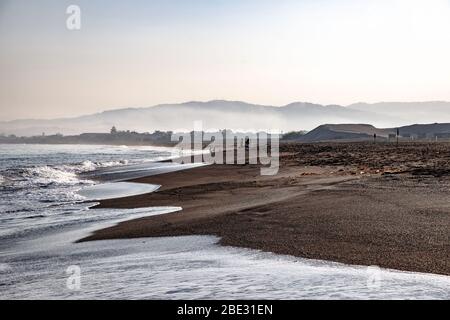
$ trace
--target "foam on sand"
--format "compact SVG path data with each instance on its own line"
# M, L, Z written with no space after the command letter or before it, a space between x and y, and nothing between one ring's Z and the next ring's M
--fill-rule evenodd
M101 200L134 196L154 192L161 187L158 185L137 183L121 182L115 183L108 183L90 186L82 189L76 192L87 200Z
M449 299L450 277L428 274L412 273L359 266L350 266L336 263L283 256L252 250L217 246L218 238L205 236L183 237L149 238L99 241L64 245L46 249L44 254L36 252L23 260L10 259L6 261L11 267L4 297L23 299L59 298L68 299L280 299ZM64 270L71 265L78 265L81 271L81 289L73 292L65 287L67 276ZM26 266L34 268L32 276L25 273ZM58 242L45 239L45 243Z
M80 176L81 178L113 182L123 181L156 175L161 174L194 168L206 165L202 163L182 164L166 162L163 163L159 162L145 162L143 163L123 166L99 167L92 171L83 173Z

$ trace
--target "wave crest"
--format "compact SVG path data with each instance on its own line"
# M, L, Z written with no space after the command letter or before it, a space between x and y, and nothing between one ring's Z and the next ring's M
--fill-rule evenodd
M96 162L88 160L75 164L59 165L55 166L47 165L35 167L19 169L15 169L7 172L7 178L0 174L0 186L5 185L9 180L13 181L20 184L27 183L42 185L58 184L59 185L71 185L92 183L92 181L84 179L78 175L85 172L95 171L100 168L103 168L115 166L121 166L129 164L127 160Z
M34 180L33 182L41 184L53 184L51 183L60 184L76 184L80 183L76 173L68 171L62 170L48 166L39 167L33 168L28 169L28 177Z
M110 161L98 162L94 162L89 160L85 160L87 161L83 161L81 164L71 165L66 165L62 166L62 170L72 171L76 173L80 173L93 171L100 168L105 168L115 166L120 166L127 165L129 160Z

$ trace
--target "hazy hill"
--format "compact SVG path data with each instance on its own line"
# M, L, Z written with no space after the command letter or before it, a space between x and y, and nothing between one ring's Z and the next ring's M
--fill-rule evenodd
M371 104L363 103L359 103L348 106L349 108L367 112L376 112L387 116L388 117L394 117L400 121L396 126L406 125L412 123L425 123L446 122L450 122L450 102L438 101L431 101L429 102L384 102Z
M0 133L22 135L28 136L33 135L60 133L66 135L87 132L108 132L113 125L122 130L132 130L142 132L152 132L156 130L188 131L193 130L193 122L201 119L205 130L229 129L240 131L275 130L288 131L311 130L324 123L347 123L352 124L369 123L377 127L387 128L406 125L412 123L443 122L450 122L450 102L418 102L404 103L386 102L374 104L357 103L346 107L335 105L322 106L324 105L298 102L279 107L266 105L258 105L237 101L214 100L207 102L194 101L178 104L165 104L144 108L132 108L112 110L100 113L73 118L46 120L19 120L7 122L0 122Z
M50 134L60 133L66 135L87 132L108 132L113 125L122 130L133 130L141 132L152 132L156 130L191 131L195 120L202 120L204 128L210 130L227 128L228 129L245 131L268 130L280 130L284 131L303 130L310 130L323 123L372 123L379 126L390 126L399 121L393 117L386 117L371 111L355 110L351 108L334 105L328 106L306 103L294 103L280 107L249 104L244 102L216 100L207 102L190 102L179 104L167 104L144 108L133 108L113 110L81 117L49 120L19 120L7 122L0 122L0 133L22 135L39 135L43 133Z

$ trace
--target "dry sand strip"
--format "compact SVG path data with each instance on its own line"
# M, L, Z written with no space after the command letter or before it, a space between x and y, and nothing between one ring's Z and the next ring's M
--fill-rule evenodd
M132 182L161 184L161 189L151 194L102 201L98 208L130 208L154 206L183 206L182 212L131 220L97 232L81 241L128 238L191 235L215 235L221 237L221 244L262 250L301 257L336 261L350 264L373 265L394 269L450 275L450 244L449 240L450 220L450 182L431 180L427 183L414 180L407 174L399 175L392 179L387 176L375 175L368 177L348 173L350 169L340 170L335 167L297 165L296 161L284 162L277 176L261 176L258 165L214 165L139 179Z

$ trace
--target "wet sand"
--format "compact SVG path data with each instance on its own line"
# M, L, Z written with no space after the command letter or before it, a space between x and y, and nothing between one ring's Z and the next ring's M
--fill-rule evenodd
M221 244L256 249L308 258L328 260L352 264L371 265L402 270L443 274L450 275L450 144L405 144L398 147L385 144L375 145L367 143L339 144L281 144L281 165L279 175L261 177L258 165L213 165L137 179L131 182L158 184L162 186L156 193L101 201L99 208L132 208L154 206L183 206L182 212L127 221L106 229L97 231L82 241L91 240L188 235L215 235L221 237Z

